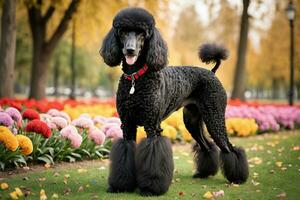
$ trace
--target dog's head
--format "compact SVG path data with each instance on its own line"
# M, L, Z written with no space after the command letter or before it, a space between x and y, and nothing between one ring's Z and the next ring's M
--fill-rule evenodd
M113 25L111 29L104 39L100 52L106 64L112 67L119 65L123 59L129 65L134 65L139 58L144 59L143 62L147 64L151 70L159 70L167 65L167 47L159 32L155 26L155 21L153 17L149 12L144 9L140 8L127 8L120 11L115 17L113 21Z

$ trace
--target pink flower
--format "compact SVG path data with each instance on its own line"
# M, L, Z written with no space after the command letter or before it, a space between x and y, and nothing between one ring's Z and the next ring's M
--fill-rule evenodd
M121 126L119 126L116 124L109 124L104 127L105 129L104 128L106 136L106 137L115 139L118 138L123 138L123 133L120 127Z
M72 147L76 148L80 147L80 146L82 142L82 137L78 132L75 126L69 125L67 126L60 131L60 132L62 136L63 137L70 140L71 142Z
M108 123L115 123L121 125L121 122L119 118L115 117L109 117L111 118L107 118L106 121Z
M10 127L12 126L14 121L13 120L10 115L4 112L0 112L0 125L7 126L5 127Z
M51 109L46 113L52 116L53 117L61 117L67 120L68 124L69 122L70 124L71 120L70 116L66 113L62 111L60 111L56 109Z
M104 133L98 128L94 126L95 127L90 128L89 133L88 135L89 139L93 140L96 144L101 145L105 142L105 137L106 137Z
M106 119L108 118L101 116L96 116L93 120L95 124L105 124L106 123Z
M71 124L77 127L84 128L88 129L89 128L93 127L94 124L92 120L87 118L78 118L74 120L73 120Z
M45 122L50 129L57 129L57 128L56 124L52 122L52 116L51 116L48 114L40 114L41 121Z
M59 116L60 115L60 111L56 109L52 109L48 110L47 114L51 116Z
M52 117L51 121L56 125L58 129L61 129L67 126L68 124L67 120L65 118L59 117Z
M9 114L14 121L17 122L21 122L22 120L22 116L20 112L16 108L12 107L8 107L5 111L5 113Z

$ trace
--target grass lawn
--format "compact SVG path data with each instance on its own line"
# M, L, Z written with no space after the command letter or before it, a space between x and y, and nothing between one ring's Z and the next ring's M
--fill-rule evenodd
M190 150L190 144L182 145L174 145L174 154L175 170L173 183L170 188L167 194L159 197L148 197L147 199L203 199L203 194L208 191L214 192L215 191L224 190L225 196L217 199L228 199L233 200L241 199L245 200L280 199L289 199L293 200L300 199L300 153L299 149L300 143L300 131L293 132L282 132L277 134L257 136L248 138L232 138L232 143L245 147L247 152L250 169L250 175L246 184L238 186L234 185L228 185L226 181L220 172L215 176L208 179L192 179L193 170L193 156ZM139 196L138 192L133 193L113 194L106 194L108 170L108 161L90 161L74 164L60 164L48 169L44 167L36 167L30 168L27 173L20 170L15 173L0 173L0 182L7 182L10 188L6 190L0 190L0 199L9 199L9 194L16 186L31 193L25 199L40 199L40 189L45 190L48 199L52 199L53 194L57 194L60 199L87 199L85 200L93 199L146 199L144 197Z

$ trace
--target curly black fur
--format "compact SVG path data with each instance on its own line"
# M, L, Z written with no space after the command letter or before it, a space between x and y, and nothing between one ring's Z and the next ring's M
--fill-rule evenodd
M174 167L173 161L172 150L171 144L169 139L165 137L161 136L155 136L143 140L137 147L136 160L136 169L137 183L141 193L141 195L146 196L159 195L163 194L167 192L172 180Z
M217 70L221 62L221 60L226 60L228 57L228 50L224 47L220 45L212 44L203 44L199 49L198 55L199 57L202 61L203 62L208 64L212 62L216 62L216 64L214 68L211 70L215 73Z
M119 139L118 140L114 142L110 153L110 158L111 162L110 169L110 174L108 179L109 187L107 191L112 193L125 192L132 192L135 190L136 186L135 162L135 153L136 149L135 144L133 140L129 140Z
M232 151L229 153L223 153L222 151L220 155L221 159L221 166L222 172L229 182L239 184L246 182L247 179L249 175L248 163L245 151L242 148L238 147L232 147Z
M209 133L216 144L222 152L224 175L229 181L244 182L248 176L247 164L242 154L232 148L226 133L225 120L225 112L227 101L226 93L221 83L213 73L227 54L224 48L214 45L205 45L200 52L200 56L206 62L213 61L217 63L212 71L202 68L189 66L167 67L167 47L159 32L156 28L153 16L144 9L136 8L128 8L119 12L114 20L112 29L105 38L100 51L105 63L111 66L118 65L123 59L122 68L124 73L129 74L136 72L146 64L150 67L144 75L135 80L135 93L129 94L133 82L127 80L123 74L120 79L117 94L117 110L122 122L123 135L126 140L135 140L137 126L143 126L149 139L143 141L137 150L136 162L137 182L142 194L162 194L168 190L172 176L171 172L173 168L170 144L166 141L155 138L160 136L162 131L160 123L173 112L183 106L196 112L190 112L185 120L186 126L203 150L211 149L210 144L202 135L199 125L205 122ZM119 36L120 29L126 29L139 32L143 30L146 36L142 50L136 61L133 65L127 65L122 54ZM128 168L133 163L113 168L109 178L113 180L118 180L118 175L124 172L132 177L134 172ZM199 160L208 161L211 166L198 166L202 168L215 167L215 153L214 148L211 154L198 152ZM127 155L130 159L133 153L125 153L124 148L120 148L120 155ZM112 163L118 163L120 156L111 157ZM215 173L204 173L209 176ZM229 161L234 161L231 165Z
M195 156L196 172L193 177L196 178L206 178L209 176L213 176L217 174L219 167L219 150L218 150L216 145L212 143L210 144L211 148L212 149L206 150L208 149L201 149L199 145L196 143L193 148L194 153L195 151Z

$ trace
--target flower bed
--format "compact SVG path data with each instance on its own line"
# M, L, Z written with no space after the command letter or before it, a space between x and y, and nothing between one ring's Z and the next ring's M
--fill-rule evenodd
M111 140L122 137L122 132L120 128L121 123L118 117L113 100L106 101L92 100L88 102L68 100L60 101L55 100L51 101L47 100L38 101L30 100L16 100L2 99L0 102L0 168L26 165L29 162L34 162L53 163L59 161L66 161L73 162L77 160L101 158L106 157L109 152ZM234 101L229 103L226 110L226 125L228 134L234 136L239 136L243 137L261 133L271 132L288 129L293 129L299 127L300 121L300 106L291 107L282 105L262 105L251 103L243 103ZM183 141L188 142L192 141L192 137L186 129L183 120L182 108L174 113L162 123L163 135L168 137L173 141ZM144 129L140 126L137 131L137 143L146 136Z

